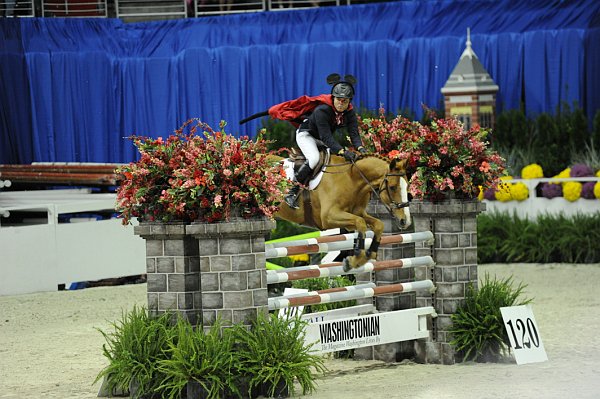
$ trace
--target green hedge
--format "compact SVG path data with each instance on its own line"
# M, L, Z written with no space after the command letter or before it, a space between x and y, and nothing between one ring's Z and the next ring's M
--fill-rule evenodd
M539 217L535 220L522 219L516 216L505 213L483 213L478 216L478 263L487 263L518 262L531 263L600 263L600 213L589 215L578 215L570 217L545 215Z

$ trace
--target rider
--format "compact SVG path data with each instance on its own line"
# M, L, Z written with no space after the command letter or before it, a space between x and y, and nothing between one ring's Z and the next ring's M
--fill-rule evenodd
M303 120L296 132L296 143L306 158L306 162L301 166L295 176L295 180L302 185L306 185L319 161L319 153L315 139L321 140L333 153L343 156L348 162L354 162L357 157L355 153L345 149L335 140L333 133L341 127L347 127L352 145L362 153L366 152L363 146L358 130L357 114L350 103L355 93L353 85L357 82L353 75L346 75L342 81L339 74L332 74L327 77L327 83L333 86L331 92L332 99L331 104L322 104L316 107L310 115ZM299 208L297 203L300 186L294 184L285 198L286 203L293 209Z

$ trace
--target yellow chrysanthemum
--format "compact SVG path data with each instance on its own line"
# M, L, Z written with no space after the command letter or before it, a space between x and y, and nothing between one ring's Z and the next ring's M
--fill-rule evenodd
M513 199L518 201L522 201L528 198L529 194L529 191L527 185L523 183L516 183L511 185L510 190L512 198Z
M600 170L597 171L595 176L598 177L600 177Z
M582 189L582 184L578 182L566 182L563 186L563 195L565 199L572 202L577 200L580 198Z
M569 178L570 176L570 168L566 168L558 174L553 177L557 178ZM564 189L564 182L563 182L554 181L550 183L557 184L562 184Z
M293 262L308 262L309 260L309 255L307 254L300 254L296 255L292 255L288 256Z
M542 168L539 164L533 163L522 168L521 175L523 179L528 179L543 178L543 172Z
M511 193L511 184L504 183L500 183L495 193L495 197L497 201L505 202L509 201L513 199Z
M600 182L599 182L595 184L594 189L594 194L597 199L600 199ZM600 177L599 175L598 177Z
M478 200L481 201L484 199L484 190L483 186L478 186L479 189Z

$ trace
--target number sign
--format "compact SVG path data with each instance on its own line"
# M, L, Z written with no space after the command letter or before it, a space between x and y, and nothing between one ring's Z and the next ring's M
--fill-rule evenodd
M500 308L503 317L504 323L517 364L522 364L547 361L547 357L532 309L530 305L520 305L522 306L504 307Z

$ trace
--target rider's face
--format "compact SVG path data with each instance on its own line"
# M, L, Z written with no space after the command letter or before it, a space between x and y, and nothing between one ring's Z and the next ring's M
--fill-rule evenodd
M339 112L343 112L344 111L348 108L350 103L350 99L346 98L344 98L334 97L334 105L335 109Z

